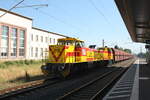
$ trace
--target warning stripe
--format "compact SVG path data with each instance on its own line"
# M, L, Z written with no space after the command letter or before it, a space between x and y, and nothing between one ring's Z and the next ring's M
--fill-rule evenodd
M67 51L66 56L75 56L75 53L73 52L68 52Z
M67 52L64 59L65 63L68 57L72 57L76 55L75 54L74 52Z
M90 61L94 61L96 59L92 58L88 58L85 60Z
M63 52L65 48L66 47L63 47L59 55L58 56L57 58L56 55L55 56L54 52L51 48L50 46L49 49L51 52L51 53L55 59L56 63L58 61Z

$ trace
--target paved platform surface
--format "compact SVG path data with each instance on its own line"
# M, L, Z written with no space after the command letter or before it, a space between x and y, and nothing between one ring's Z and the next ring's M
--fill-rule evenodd
M138 68L139 68L138 66L139 60L138 60L132 65L131 66L128 70L121 78L113 87L109 92L103 99L104 100L130 100L132 98L133 100L137 100L138 97L134 95L137 95L138 93L138 91L134 92L132 92L136 90L134 89L137 89L138 84L137 73L139 73L138 70L139 72ZM132 94L133 93L135 94Z
M122 77L109 92L104 98L103 100L150 100L150 65L147 65L146 61L143 59L139 59L135 61L135 62L130 68Z
M140 60L140 66L139 64L140 68L139 71L140 69L139 74L139 100L150 100L150 65L146 65L146 62L144 60Z

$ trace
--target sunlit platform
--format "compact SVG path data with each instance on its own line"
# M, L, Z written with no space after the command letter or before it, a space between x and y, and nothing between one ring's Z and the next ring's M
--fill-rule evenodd
M104 100L149 100L150 96L149 94L150 92L150 68L147 64L145 60L146 59L139 59L134 62L134 63L129 69L122 77L113 87L107 94L103 99Z

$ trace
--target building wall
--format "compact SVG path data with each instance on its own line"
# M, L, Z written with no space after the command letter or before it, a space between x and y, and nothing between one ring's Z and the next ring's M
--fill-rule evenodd
M53 44L57 44L57 40L58 38L67 37L60 34L49 32L48 31L32 27L32 19L12 12L10 12L0 8L0 15L4 14L6 12L8 13L1 17L0 18L0 60L8 60L33 59L41 59L45 57L46 56L46 52L44 52L48 50L48 45ZM44 53L41 52L43 51ZM38 37L38 41L37 39ZM23 34L25 35L22 35Z
M53 34L49 32L47 32L33 28L31 33L30 36L30 51L31 52L27 53L31 55L28 55L28 59L41 59L46 57L47 56L48 46L51 45L57 44L57 39L60 38L66 37L64 36Z
M26 58L29 46L26 44L28 44L27 40L28 36L28 34L26 34L31 32L32 24L32 20L30 19L25 18L20 16L9 13L5 14L4 16L0 17L0 58L3 59L24 59ZM24 31L24 39L21 39L21 32ZM4 14L5 12L5 10L3 11L4 10L0 11L0 15ZM13 39L15 40L16 38L16 44L14 43ZM23 45L25 46L23 47L19 46L21 45L21 42L22 44ZM13 50L17 53L12 54ZM7 53L5 53L6 49L4 48L7 48ZM15 34L14 29L16 29L16 34ZM4 37L3 33L7 33L6 34ZM8 30L8 32L4 32L5 29L5 31ZM17 36L13 36L13 34L16 35ZM4 38L7 40L6 42L4 39ZM23 44L22 42L20 41L23 41ZM13 49L17 48L16 49L16 50ZM16 46L14 47L15 44ZM7 29L6 28L7 26ZM24 51L23 49L24 48Z

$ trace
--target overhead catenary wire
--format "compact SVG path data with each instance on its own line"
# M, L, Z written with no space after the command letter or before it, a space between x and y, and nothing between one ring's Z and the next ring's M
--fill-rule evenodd
M48 4L40 4L38 5L32 5L22 6L14 7L17 8L21 8L34 7L44 7L44 6L48 7Z
M36 10L45 15L46 15L51 18L57 21L58 22L62 23L70 27L70 26L75 29L79 31L83 31L82 30L75 26L71 24L59 19L56 17L45 12L41 10L37 9Z
M72 24L66 22L48 13L44 11L40 10L36 8L32 8L32 6L30 6L31 8L39 12L39 13L43 13L42 14L47 16L60 23L64 24L77 30L78 31L83 32L83 30L79 28ZM30 7L28 6L24 3L24 7L23 8L25 8L25 6ZM21 7L15 7L18 8L22 8L22 5Z
M101 17L102 15L104 19L109 23L108 19L106 17L102 12L95 4L92 0L88 0L91 4L96 10L100 15Z
M44 4L32 5L26 5L24 2L23 5L24 6L19 6L14 8L16 9L21 8L32 8L38 10L39 8L44 7L48 7L48 4ZM33 8L33 7L34 7L35 8Z
M50 7L58 8L61 9L61 11L63 11L65 13L65 15L67 15L67 17L69 17L70 19L72 19L71 14L65 9L63 7L59 5L58 7L57 5L48 4L50 5ZM61 23L66 24L67 26L69 26L69 27L72 26L75 29L82 32L85 31L86 31L78 27L76 27L76 25L73 25L73 24L70 25L69 23L67 23L61 20ZM78 37L79 34L78 33L77 34L73 34L74 37ZM56 19L58 19L58 18L55 17ZM49 17L49 14L47 13ZM51 17L52 15L50 15ZM58 20L56 20L57 22ZM60 22L60 19L59 19ZM54 16L53 17L54 17ZM55 20L55 19L54 20ZM85 29L85 28L84 29Z
M103 17L107 23L112 29L112 30L116 31L117 28L113 25L112 26L112 23L110 21L105 15L96 5L93 0L88 0L95 9L99 14L100 16L104 16ZM113 26L114 28L111 27ZM103 5L103 7L104 7L104 6Z
M16 4L7 11L9 11L13 10L15 8L20 4L26 0L22 0ZM3 13L5 14L0 15L0 17L2 17L8 13L8 12Z

